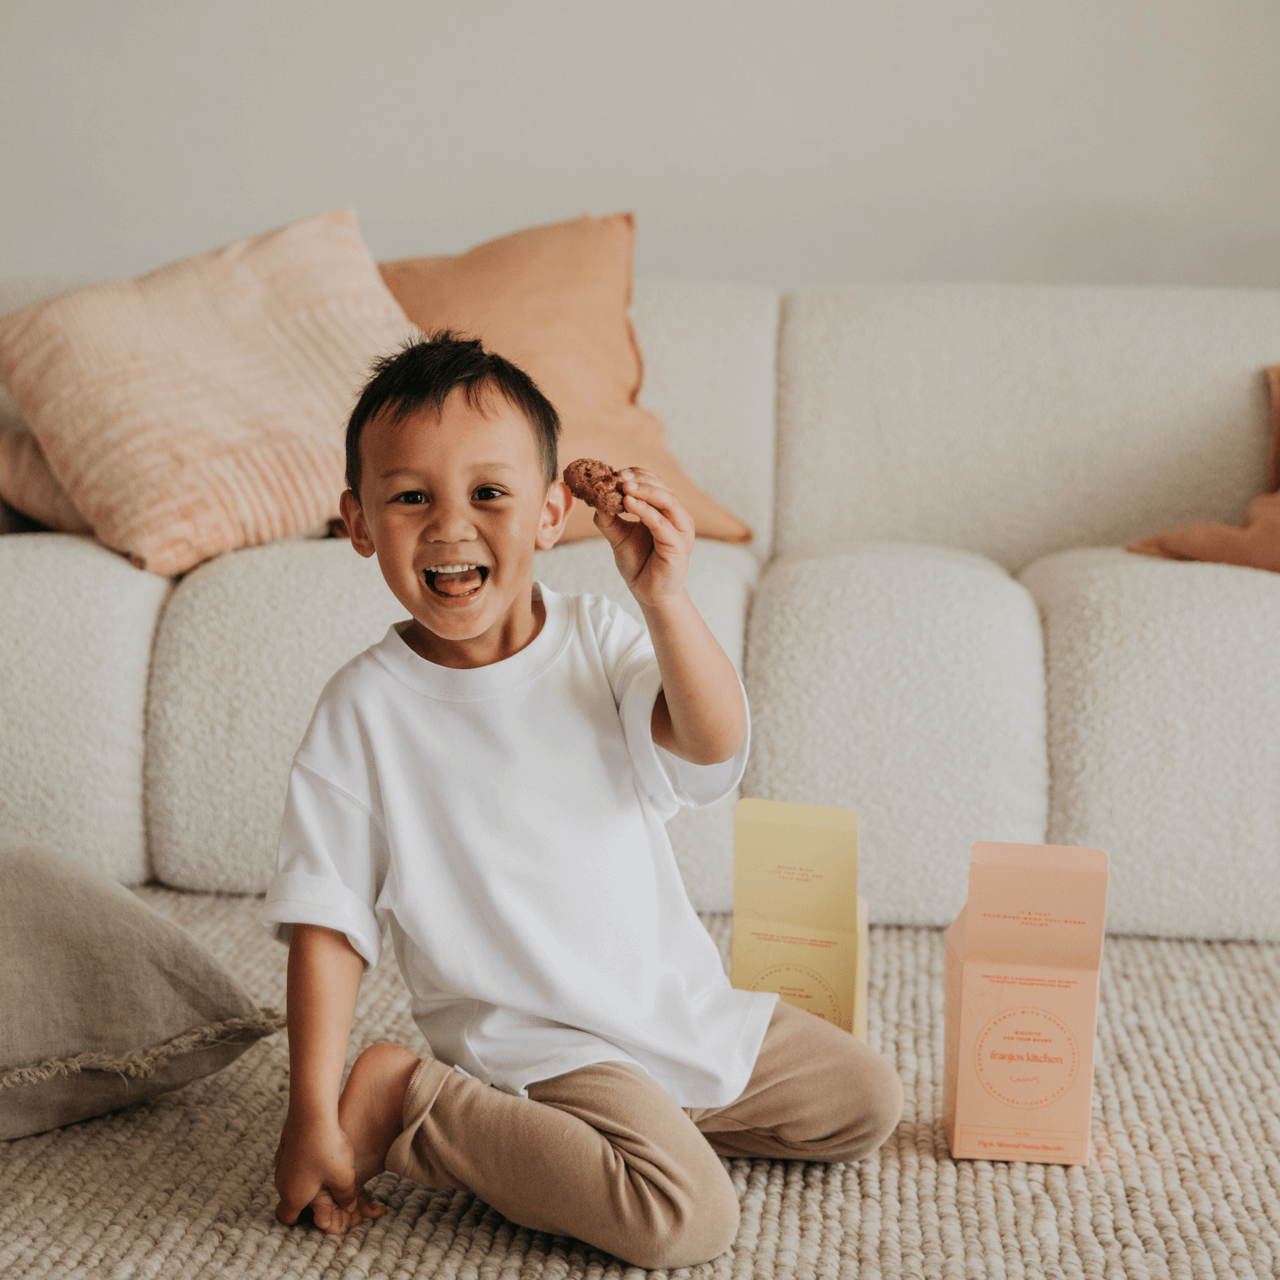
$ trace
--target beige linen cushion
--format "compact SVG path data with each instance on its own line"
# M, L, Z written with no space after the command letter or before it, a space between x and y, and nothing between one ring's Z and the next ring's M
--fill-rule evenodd
M111 281L72 291L0 318L0 374L70 501L106 545L128 554L135 565L163 575L176 575L226 550L303 532L336 515L343 485L345 420L374 359L396 347L413 332L359 236L355 212L343 210L312 217L170 265L138 278Z
M151 1098L222 1069L259 1039L284 1025L278 1012L258 1008L241 986L199 942L122 888L84 866L38 847L0 847L0 1140L40 1133Z

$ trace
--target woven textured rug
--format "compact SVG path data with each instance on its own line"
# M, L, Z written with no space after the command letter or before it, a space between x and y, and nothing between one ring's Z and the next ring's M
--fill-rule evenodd
M906 1111L897 1131L877 1155L853 1166L740 1160L726 1162L740 1194L743 1224L733 1249L710 1263L670 1274L696 1280L852 1280L856 1277L1034 1278L1051 1277L1271 1278L1280 1275L1280 945L1110 938L1105 950L1094 1104L1094 1162L1086 1168L950 1160L940 1126L943 1032L942 933L929 929L873 928L869 1038L896 1064L906 1088ZM287 1046L282 1032L252 1047L227 1070L146 1105L0 1146L0 1277L320 1278L339 1277L451 1280L590 1280L647 1274L576 1242L517 1228L467 1193L433 1191L385 1174L370 1187L391 1211L339 1240L275 1223L271 1160L287 1101ZM282 1007L286 953L256 923L261 900L186 894L147 886L138 895L202 939L263 1003ZM393 961L365 977L349 1057L379 1038L419 1043ZM727 955L729 918L708 915L704 921Z

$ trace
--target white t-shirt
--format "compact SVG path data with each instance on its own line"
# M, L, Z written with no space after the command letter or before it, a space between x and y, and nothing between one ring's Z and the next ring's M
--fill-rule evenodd
M412 996L412 1015L438 1059L508 1092L525 1097L527 1084L603 1060L638 1063L683 1107L723 1106L741 1095L753 1067L778 996L731 989L717 949L688 900L663 823L684 804L702 807L730 793L743 775L749 742L730 760L710 767L688 763L654 744L649 720L662 682L649 635L621 607L602 596L563 596L535 582L545 607L545 624L527 647L503 661L470 670L445 667L421 658L401 637L407 618L327 682L293 763L282 825L277 872L267 894L264 921L286 942L293 922L341 930L369 966L377 963L386 928Z

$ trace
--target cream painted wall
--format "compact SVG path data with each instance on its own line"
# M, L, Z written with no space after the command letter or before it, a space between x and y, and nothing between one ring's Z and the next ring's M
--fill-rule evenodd
M782 286L901 279L1280 285L1280 5L1273 0L640 0L364 0L346 3L285 0L0 0L0 274L130 274L327 207L356 206L368 245L378 257L454 251L523 225L631 207L638 215L637 273L646 277L724 278Z

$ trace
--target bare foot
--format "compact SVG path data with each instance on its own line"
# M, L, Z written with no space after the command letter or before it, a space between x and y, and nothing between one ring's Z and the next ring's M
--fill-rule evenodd
M359 1192L368 1181L384 1171L387 1152L403 1128L403 1105L410 1081L421 1060L407 1049L394 1043L382 1042L366 1048L354 1063L339 1100L338 1114L339 1124L350 1140L354 1150L355 1186Z

